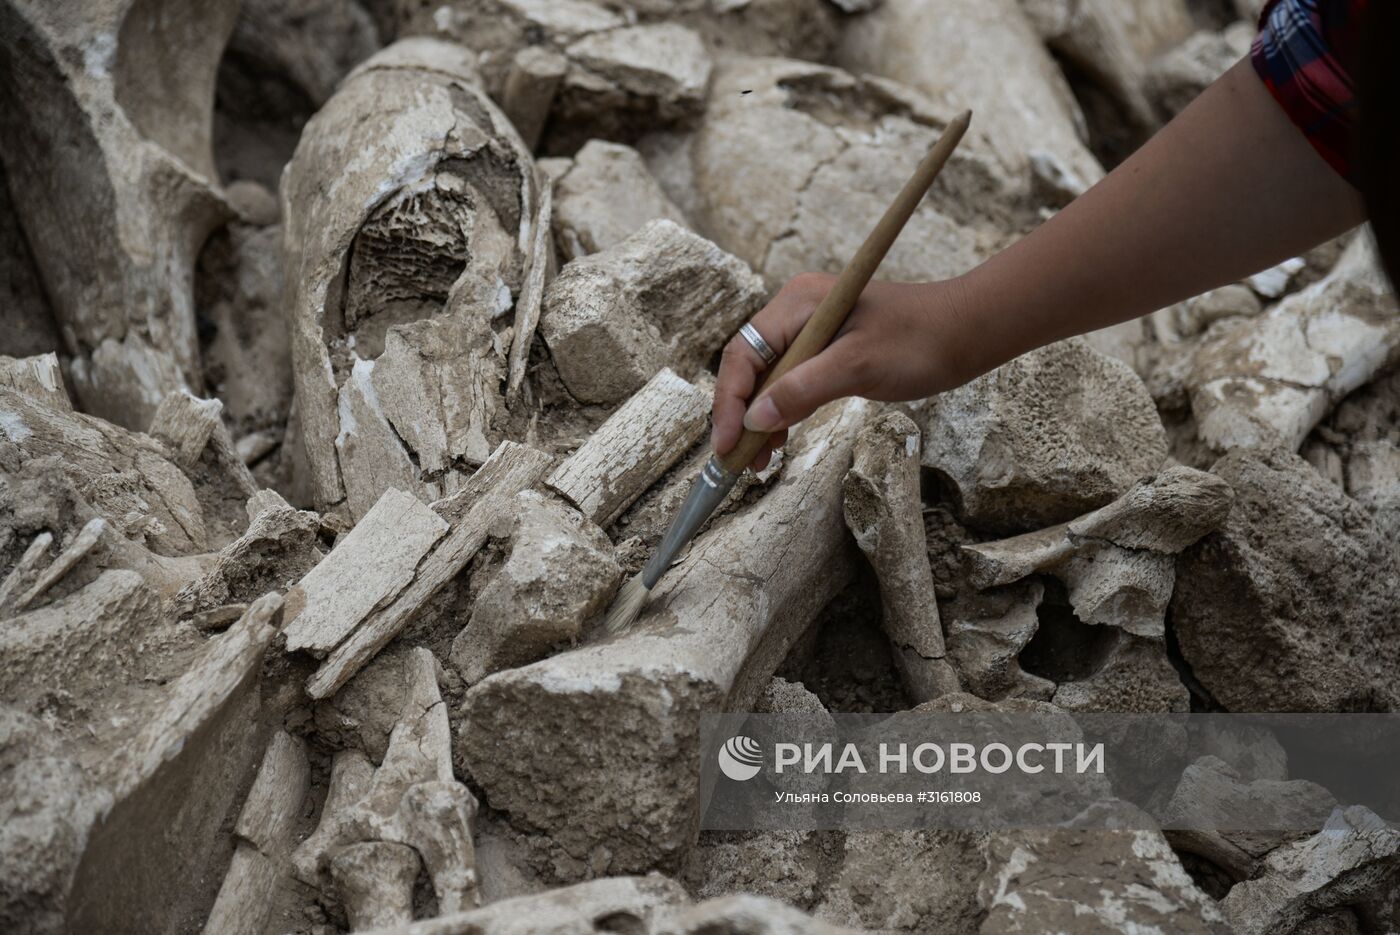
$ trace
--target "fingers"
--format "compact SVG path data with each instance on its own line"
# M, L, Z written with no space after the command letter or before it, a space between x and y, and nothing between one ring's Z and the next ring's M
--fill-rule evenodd
M772 432L783 430L807 417L823 404L842 397L859 394L867 381L867 369L858 351L860 341L850 334L834 341L826 350L795 368L779 380L749 407L742 421L743 426L752 430Z
M743 415L766 367L762 359L743 337L736 334L724 349L716 382L713 409L712 448L722 456L734 447L742 431ZM792 280L753 318L751 322L778 356L784 352L829 288L832 277L816 274L805 274Z

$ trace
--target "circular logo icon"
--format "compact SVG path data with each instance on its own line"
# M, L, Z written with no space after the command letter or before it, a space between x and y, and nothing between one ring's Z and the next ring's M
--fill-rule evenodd
M763 759L759 743L747 736L739 735L728 740L718 752L718 763L725 776L736 781L744 781L752 778L762 770Z

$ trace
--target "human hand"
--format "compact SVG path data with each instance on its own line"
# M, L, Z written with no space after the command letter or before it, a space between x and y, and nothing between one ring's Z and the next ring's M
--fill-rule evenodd
M853 395L884 402L918 399L958 385L981 372L967 339L958 280L933 283L870 282L830 346L792 370L750 405L749 400L767 369L760 357L738 334L724 348L717 379L713 408L712 446L722 456L736 445L744 427L774 433L751 466L760 471L786 440L789 428L829 401ZM751 321L770 346L781 356L833 285L835 276L807 272L791 279Z

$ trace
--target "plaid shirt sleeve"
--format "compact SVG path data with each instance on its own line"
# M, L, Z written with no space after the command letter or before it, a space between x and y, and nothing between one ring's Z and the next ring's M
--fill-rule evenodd
M1367 0L1269 0L1261 14L1260 29L1250 52L1253 66L1274 98L1319 154L1345 178L1354 182L1352 152L1357 113L1353 68L1360 42L1361 21Z

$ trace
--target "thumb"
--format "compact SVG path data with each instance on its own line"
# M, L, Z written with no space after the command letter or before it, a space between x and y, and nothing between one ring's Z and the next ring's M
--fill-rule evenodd
M806 418L827 402L857 393L860 386L849 341L838 340L818 355L804 362L782 377L749 406L744 418L744 427L754 431L771 432L785 429Z

